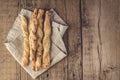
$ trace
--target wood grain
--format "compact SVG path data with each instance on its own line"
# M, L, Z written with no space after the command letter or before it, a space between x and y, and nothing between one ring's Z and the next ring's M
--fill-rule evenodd
M101 70L102 68L101 72L102 76L101 74L101 79L104 80L120 80L120 25L119 20L120 22L120 15L119 17L120 11L120 5L119 7L120 1L118 0L114 0L114 3L113 0L112 1L106 0L107 1L101 0L101 9L100 24L101 28L100 26L101 42L102 49L101 54L102 54L101 57L102 61L101 62L101 67L102 65Z
M114 0L116 1L110 0L112 1L108 0L104 1L105 0L93 0L92 2L88 0L82 0L82 31L83 49L83 80L118 80L120 79L119 74L120 76L120 68L119 63L120 65L120 58L119 60L120 55L119 51L120 49L119 42L120 40L118 35L120 35L119 20L119 0Z
M3 44L7 35L7 34L11 27L17 15L23 7L24 8L29 10L33 10L35 7L40 8L47 9L54 8L56 11L70 27L67 31L64 36L64 41L68 52L67 57L58 63L46 72L34 80L120 80L120 23L119 25L120 19L120 8L119 3L120 5L120 0L91 0L93 1L87 0L1 0L0 3L1 6L0 11L0 44L0 53L1 51L0 58L0 69L1 67L0 74L0 80L33 80L31 76L20 66L10 54Z
M67 69L67 80L81 80L82 78L82 73L81 58L82 60L81 55L81 34L80 30L81 32L80 28L81 30L80 15L81 15L80 12L80 1L78 0L73 0L75 1L71 0L72 1L67 0L65 1L66 5L66 9L67 13L66 11L67 15L66 14L67 18L67 23L70 25L68 31L68 51L67 64L68 68Z
M0 37L1 35L0 40L0 70L1 68L0 73L0 80L9 80L7 79L12 80L16 80L17 76L18 76L17 72L16 65L17 62L15 60L8 51L5 47L3 43L5 42L6 34L7 36L8 32L12 25L14 21L16 16L17 16L18 12L17 14L17 8L18 4L17 6L18 1L16 0L17 1L11 0L1 0L0 3L1 6L0 11Z
M100 65L101 67L100 58L100 42L99 29L98 31L99 27L99 8L100 10L99 5L100 5L99 2L100 1L94 0L92 2L88 0L82 0L82 11L83 9L82 14L82 32L83 48L83 80L99 80L100 68L101 68Z

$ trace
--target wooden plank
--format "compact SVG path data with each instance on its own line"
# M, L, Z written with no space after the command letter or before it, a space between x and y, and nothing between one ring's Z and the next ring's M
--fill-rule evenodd
M22 68L20 64L17 63L17 71L19 75L18 80L28 80L27 74L28 75L26 71ZM23 0L18 0L18 7L17 5L18 11L18 15L19 13L23 7L26 7L24 6L26 5L22 4ZM30 79L29 78L29 80L30 80Z
M91 0L93 1L87 0L82 0L81 5L82 3L82 34L83 50L83 80L100 80L100 76L101 64L101 51L100 42L99 29L99 25L100 9L100 1L96 0Z
M83 80L118 80L120 79L119 74L120 76L120 62L119 55L120 57L119 51L120 53L120 48L119 42L120 40L118 35L120 35L119 18L119 1L117 0L108 0L106 1L102 0L96 1L98 0L93 0L92 2L88 0L83 0L82 3L82 17L83 15L82 22L82 30L83 38L82 36L83 44Z
M120 80L120 23L119 25L120 18L119 13L120 15L120 8L119 3L120 5L120 0L101 0L101 10L100 25L101 42L102 48L102 61L101 66L102 64L101 79L104 80Z
M61 61L54 66L48 71L49 75L48 79L51 80L67 80L67 59L65 59ZM65 6L64 0L54 0L50 2L52 5L49 5L54 8L59 15L59 16L65 20L66 19L66 15ZM67 38L66 37L66 39L67 39ZM44 79L43 78L43 80L44 80Z
M65 0L66 8L67 18L67 22L70 26L68 30L68 51L67 64L68 62L67 67L68 67L67 70L67 80L82 80L82 64L81 66L82 61L81 58L82 60L81 56L82 58L81 53L81 28L80 24L81 26L80 19L80 14L81 16L80 11L80 0Z
M1 0L0 3L1 6L0 11L0 37L1 35L0 40L0 44L1 42L0 49L0 53L1 51L0 56L0 64L1 62L0 66L1 70L0 71L0 79L5 80L16 80L17 76L16 78L17 74L16 69L16 63L15 59L11 56L10 52L8 51L3 43L4 43L9 30L11 27L13 23L15 18L17 15L17 0L16 1L12 0Z

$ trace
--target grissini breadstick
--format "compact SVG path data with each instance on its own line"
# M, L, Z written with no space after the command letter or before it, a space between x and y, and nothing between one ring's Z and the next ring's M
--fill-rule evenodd
M36 35L37 35L37 44L38 46L37 47L36 60L35 70L38 71L42 65L41 66L42 54L43 46L42 45L43 33L42 28L43 30L43 17L42 19L44 12L44 10L40 9L39 9L37 18L38 20L38 27Z
M29 62L29 54L30 56L29 49L29 33L28 28L27 21L25 17L26 16L21 15L21 25L24 38L24 43L23 41L24 47L24 48L22 60L21 62L22 66L27 66Z
M43 68L47 68L50 64L50 43L51 29L50 21L51 13L48 11L46 11L45 16L44 27L43 31L44 30L43 44L43 50L44 48L43 53L43 57L42 66Z
M30 60L32 64L32 69L35 70L35 54L36 56L35 52L36 54L37 44L37 38L36 34L38 25L37 18L37 11L39 10L35 9L34 10L34 11L31 16L30 19L30 31L29 29L30 33L29 39L30 45Z

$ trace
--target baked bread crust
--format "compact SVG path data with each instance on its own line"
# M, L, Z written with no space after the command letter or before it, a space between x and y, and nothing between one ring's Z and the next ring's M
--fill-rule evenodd
M24 44L24 48L22 60L21 62L22 66L27 66L29 62L29 54L30 56L29 49L29 33L28 29L27 20L25 17L26 16L21 15L21 26L23 34L24 39L23 46Z
M44 48L43 53L43 57L42 66L43 68L47 68L50 64L50 48L51 40L50 42L51 30L51 26L50 21L51 13L48 11L46 11L45 16L44 27L43 32L44 30L43 44L43 50Z
M34 9L34 11L31 16L30 19L30 31L29 29L30 33L29 39L30 49L30 60L32 64L32 69L35 70L35 57L37 48L36 44L37 46L37 38L36 34L38 26L37 16L38 10L36 9Z
M40 9L39 9L37 18L38 20L38 24L37 35L36 33L37 37L37 44L38 46L37 47L36 60L35 70L38 71L40 68L42 64L42 55L43 51L42 53L43 49L42 41L43 37L43 18L44 10Z

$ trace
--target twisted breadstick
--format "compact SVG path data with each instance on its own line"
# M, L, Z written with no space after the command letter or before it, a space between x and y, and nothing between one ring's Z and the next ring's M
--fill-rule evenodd
M40 9L39 9L37 18L39 23L38 23L37 36L37 40L38 38L37 42L38 46L37 48L36 59L36 66L35 70L38 71L39 70L41 66L42 54L43 46L42 46L43 32L42 30L43 26L43 19L42 19L44 12L44 10Z
M25 17L21 15L21 22L22 30L24 38L24 42L23 45L24 43L24 48L22 60L21 62L22 66L27 66L29 61L29 33L27 23L27 21Z
M44 28L44 32L43 45L44 52L43 53L43 62L42 66L43 68L47 68L50 64L50 40L51 30L50 19L50 15L51 15L49 11L46 11L45 15Z
M36 33L38 24L37 19L37 9L34 9L34 11L30 18L30 34L29 38L30 44L30 60L32 64L32 69L35 70L35 55L37 47L37 38Z

